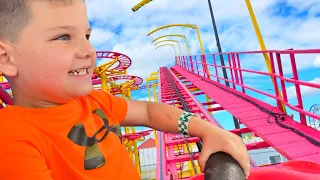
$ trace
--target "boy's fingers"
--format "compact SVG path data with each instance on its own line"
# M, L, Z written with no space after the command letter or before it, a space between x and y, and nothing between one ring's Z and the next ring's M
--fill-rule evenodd
M249 177L250 173L250 157L246 147L242 139L241 140L241 145L242 143L241 150L237 152L240 152L238 153L237 153L240 166L242 167L245 175L246 179Z
M250 163L246 162L248 161L246 160L241 164L240 164L243 169L245 177L248 178L250 171Z
M200 154L198 161L199 163L201 172L204 172L205 167L206 163L206 162L208 159L210 155L210 154L207 153L202 151Z
M217 149L213 149L208 147L207 145L208 145L207 143L203 143L203 146L199 157L198 162L199 163L201 172L204 172L205 171L205 167L207 162L209 158L213 153L217 152Z
M228 153L237 161L242 168L245 176L247 178L249 176L250 166L250 160L248 152L245 146L238 143L243 143L241 142L237 143L234 143L232 146L234 147L228 149Z
M242 167L246 178L248 178L248 177L250 173L250 160L249 155L246 150L245 152L244 150L244 153L239 153L240 156L238 157L240 158L239 161L240 166Z

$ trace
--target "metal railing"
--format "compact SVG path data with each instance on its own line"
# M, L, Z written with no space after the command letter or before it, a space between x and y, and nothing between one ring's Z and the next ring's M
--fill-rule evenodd
M260 51L238 52L233 52L221 53L223 56L227 56L227 62L225 66L222 66L217 63L220 53L186 56L176 56L176 64L196 74L209 78L218 82L225 81L229 82L234 89L240 88L243 93L246 93L246 89L276 100L278 109L283 104L299 114L301 124L307 125L306 115L316 120L320 120L320 116L303 108L303 99L301 91L301 85L310 88L315 88L320 90L320 83L309 82L301 80L300 81L297 66L296 57L303 55L320 55L320 49L298 50L274 50ZM270 77L274 81L273 88L274 94L271 94L245 84L244 79L244 73L251 77L262 75ZM263 55L265 54L269 55L272 72L270 73L246 68L242 68L245 61L249 59L248 56L253 56L259 60L259 56ZM292 83L295 90L297 105L294 105L289 102L287 88L288 88L287 83ZM285 77L286 72L284 72L284 62L291 65L290 69L292 76L291 78ZM225 68L229 74L229 79L222 78L221 72L222 68ZM285 70L288 70L287 66ZM282 89L279 92L278 89Z

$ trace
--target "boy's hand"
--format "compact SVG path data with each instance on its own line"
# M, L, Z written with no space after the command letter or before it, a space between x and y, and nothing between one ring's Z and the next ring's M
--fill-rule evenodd
M230 155L240 164L244 171L245 177L248 178L250 171L250 159L245 145L242 139L238 136L228 131L218 128L214 127L210 127L203 131L203 135L200 137L202 140L202 149L198 161L202 172L204 172L205 165L207 161L211 154L221 151L226 153Z

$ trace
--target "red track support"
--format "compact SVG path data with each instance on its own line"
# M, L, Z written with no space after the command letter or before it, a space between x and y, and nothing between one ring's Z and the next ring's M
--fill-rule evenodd
M318 84L302 81L298 79L298 74L295 59L295 54L320 54L320 49L313 50L297 50L275 51L260 51L232 53L224 53L228 56L229 66L223 66L230 70L231 80L226 80L234 85L232 89L224 85L197 74L197 72L193 72L177 66L172 69L178 74L191 82L193 86L201 90L222 107L238 119L263 140L283 155L290 160L296 159L314 161L320 164L320 132L311 128L306 125L306 115L315 119L320 120L320 116L303 109L303 104L300 87L302 85L309 87L320 89L320 85ZM243 79L242 72L264 75L271 77L275 81L280 78L281 88L283 99L278 92L278 83L274 84L275 95L269 94L245 85ZM270 57L271 63L272 73L250 70L241 68L240 57L256 54L261 54L268 53ZM265 110L269 110L269 112L274 113L283 114L280 104L283 103L288 107L300 114L300 123L298 123L289 116L283 116L283 125L278 125L275 121L275 117L271 117ZM269 97L273 98L278 102L278 106L274 107L266 103L245 94L245 88ZM296 89L297 99L298 105L293 105L289 103L287 96L286 87L284 82L288 82L293 83ZM284 75L281 60L281 56L289 56L291 61L293 78L286 78ZM276 66L274 62L274 53L276 56L279 75L276 71ZM308 137L303 137L288 128L297 130L301 133ZM215 68L223 68L215 63L207 65ZM219 80L225 80L217 75L212 75ZM242 92L237 91L235 86L240 86ZM267 120L274 122L270 124ZM203 58L203 55L198 56Z
M320 49L315 50L260 51L231 53L224 53L228 58L228 65L222 66L217 64L215 57L220 54L213 54L193 56L177 57L177 65L170 69L170 74L173 78L179 90L192 112L199 114L203 119L207 120L216 125L221 127L213 117L208 112L212 110L226 110L239 120L246 128L239 129L230 131L236 134L240 134L252 132L263 141L246 145L248 150L258 149L272 147L288 159L289 162L271 166L254 168L251 173L249 180L267 180L272 179L293 180L304 179L308 180L315 179L320 179L320 132L306 125L306 115L320 121L320 116L303 109L303 100L300 87L302 85L320 89L320 85L299 80L295 59L295 54L320 54ZM180 169L177 169L175 163L190 160L186 154L174 156L174 152L172 146L185 143L183 139L177 139L174 135L170 134L162 133L162 153L162 157L158 157L164 170L158 172L158 178L164 175L162 179L168 179L171 175L175 180ZM240 57L258 54L262 54L267 53L270 57L272 68L272 73L256 71L242 68ZM280 85L274 83L274 95L253 88L245 84L245 73L264 75L273 78L275 82L280 81ZM182 108L177 96L169 93L174 91L163 74L165 68L160 68L160 79L161 83L159 94L161 102L173 105ZM275 107L260 100L246 95L248 89L260 94L274 99L279 104ZM285 82L294 84L296 90L298 106L290 104L288 99ZM291 61L293 77L288 78L284 76L282 65L282 56L289 56ZM300 123L293 120L291 116L284 115L280 104L283 103L288 107L300 114ZM219 68L225 68L230 72L231 76L229 80L219 77ZM195 96L205 94L210 97L213 101L201 103L196 100ZM188 143L198 142L199 138L188 137ZM189 179L197 180L204 179L202 174ZM200 90L192 94L188 91L192 87ZM211 56L214 64L207 64L208 56ZM233 85L230 87L224 86L223 81L227 81ZM220 104L220 107L208 108L204 106ZM213 67L214 73L210 73L206 67ZM281 87L281 95L276 90ZM168 154L164 152L167 146ZM193 157L197 159L197 154ZM237 90L239 86L241 91ZM200 62L196 60L200 58Z
M185 144L184 139L180 136L161 132L159 134L162 139L158 138L159 142L158 143L162 145L161 150L159 149L163 156L159 162L158 166L162 165L163 171L158 171L158 178L163 177L161 178L166 179L171 176L175 179L178 179L178 174L181 170L176 168L176 163L185 162L190 160L189 155L184 152L184 154L180 155L177 154L178 152L173 151L175 145L181 145ZM179 91L191 112L196 113L204 119L220 127L222 126L209 114L209 109L205 109L203 105L190 93L187 87L183 85L170 69L168 69L172 78L174 78L174 81ZM176 105L182 108L181 103L176 92L174 90L172 85L164 73L165 68L160 68L160 90L159 97L161 102L166 103L172 105ZM255 143L246 145L248 149L253 149L260 148L269 146L266 143L263 142L259 143ZM252 132L247 128L231 131L237 134ZM188 137L187 140L188 143L199 142L199 139L194 137ZM199 154L195 153L193 157L196 161ZM205 105L214 104L216 102L206 103ZM164 148L168 148L168 155L165 151ZM252 161L253 168L257 165Z

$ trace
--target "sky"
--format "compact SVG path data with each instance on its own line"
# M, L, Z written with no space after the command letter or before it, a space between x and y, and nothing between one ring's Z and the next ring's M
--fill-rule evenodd
M145 79L152 72L158 71L160 66L174 66L174 52L172 47L163 47L156 50L152 40L157 37L168 34L179 34L186 35L192 55L200 55L201 51L196 33L193 29L176 27L161 30L148 37L147 33L161 26L172 24L194 24L198 26L205 53L209 54L217 52L216 43L207 0L154 0L136 12L132 12L131 8L141 0L87 0L88 14L89 20L93 30L90 40L96 50L105 50L119 52L131 57L132 63L127 74L139 76ZM320 49L320 0L251 0L252 5L267 49L285 50L290 48L297 49ZM244 0L211 0L223 52L261 50ZM311 54L296 57L300 79L320 84L320 54ZM245 84L266 92L273 93L273 87L270 78L258 75L244 74ZM258 55L251 56L241 56L241 67L254 70L267 71L263 57ZM312 105L320 102L320 94L319 89L301 87L304 100L304 109L309 110ZM226 129L233 129L232 116L226 112L218 112L213 115ZM290 103L296 105L295 90L293 84L286 83ZM283 60L285 76L291 79L292 73L289 59L287 55ZM147 90L132 92L132 99L147 100ZM274 105L276 103L272 99L247 90L248 94ZM173 37L169 39L179 40L183 56L188 54L184 41L180 38ZM105 59L99 59L97 65L104 63ZM198 97L201 102L205 101L203 97ZM212 63L212 59L208 58L208 63ZM297 114L288 110L298 118ZM214 72L212 67L209 71Z
M107 0L91 0L87 2L88 6L88 14L93 30L91 41L98 50L109 50L121 52L129 56L134 61L128 72L143 77L147 77L150 71L157 71L159 66L171 65L173 62L173 57L174 53L171 47L166 47L155 50L152 40L157 37L168 33L182 34L187 36L192 54L201 54L197 38L194 30L187 28L175 28L165 29L148 36L147 33L156 28L164 25L176 23L186 23L198 25L203 43L206 53L216 52L217 50L208 6L207 1L193 0L175 0L176 5L169 0L155 0L153 1L136 12L132 12L131 9L139 0L119 0L115 1ZM320 41L319 31L320 21L319 1L313 0L304 1L302 0L291 0L287 1L279 0L252 0L252 5L255 11L267 49L284 49L293 48L297 49L314 48L319 47ZM213 0L212 4L217 24L223 51L240 51L259 50L260 48L254 32L248 12L244 0ZM313 58L300 64L307 69L317 64ZM181 39L180 42L183 54L187 54L184 42ZM255 63L256 67L263 64Z
M157 37L168 34L177 34L186 35L192 55L200 55L201 51L196 33L193 29L176 27L162 30L148 36L148 32L162 26L170 24L194 24L198 26L204 49L206 54L217 53L217 48L207 0L154 0L136 12L132 12L131 8L141 0L87 0L88 14L93 31L90 40L96 50L103 50L120 52L130 57L133 65L128 69L128 74L139 76L145 79L152 72L158 71L159 67L166 66L174 66L174 52L172 47L163 47L156 50L152 40ZM320 0L251 0L252 5L267 49L282 50L291 48L296 49L320 49ZM244 0L211 0L223 52L229 52L261 50ZM299 74L299 79L320 84L320 53L296 57ZM268 93L275 94L270 78L244 73L244 80L245 84ZM243 68L254 70L267 71L263 57L258 55L251 56L241 56L241 64ZM320 89L301 87L304 100L304 109L309 110L313 104L320 104ZM226 130L234 129L232 116L227 111L219 111L213 115ZM295 89L292 84L286 82L289 101L293 106L297 104ZM292 74L290 62L288 57L283 57L283 65L286 77L291 78ZM247 94L266 102L275 105L275 100L248 90ZM132 98L139 100L148 100L146 90L132 92ZM175 37L167 39L179 40L183 56L188 54L184 40ZM295 120L299 120L299 115L288 109L288 114L293 114ZM199 96L198 101L205 102L204 96ZM105 59L99 59L97 65L104 63ZM143 127L137 127L136 131L147 130ZM208 63L212 63L212 59L208 58ZM154 138L152 133L147 138ZM214 72L211 67L210 72ZM221 70L218 75L222 75Z
M158 27L170 24L194 24L198 26L205 53L208 54L217 52L216 43L207 1L199 0L154 0L134 13L131 8L141 0L119 0L115 1L107 0L91 0L87 1L90 23L93 29L92 35L90 40L97 50L107 50L120 52L129 56L133 62L127 73L145 78L152 72L157 71L162 65L171 67L174 63L174 52L172 47L168 46L155 50L152 40L157 37L168 34L179 34L186 35L192 55L198 55L202 53L194 29L179 27L164 29L148 36L148 32ZM320 48L320 0L251 0L252 5L267 49L285 50L290 48L297 49L313 49ZM223 52L261 50L244 0L211 0ZM299 74L299 78L311 82L320 83L320 53L296 57ZM245 84L272 94L273 89L270 78L256 75L244 74ZM241 64L244 68L267 71L263 57L258 55L241 57ZM301 87L304 100L304 108L308 110L314 104L320 102L319 89ZM232 116L225 112L219 112L214 115L226 129L233 129ZM283 57L285 76L291 78L292 74L289 58ZM295 89L292 85L287 83L288 97L295 106ZM132 92L134 99L147 100L147 91ZM263 100L271 104L275 104L273 99L248 91L250 95ZM183 56L188 54L183 39L173 37L167 39L179 40ZM107 60L101 60L96 64L101 64ZM203 102L204 98L200 97L199 100Z

